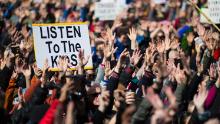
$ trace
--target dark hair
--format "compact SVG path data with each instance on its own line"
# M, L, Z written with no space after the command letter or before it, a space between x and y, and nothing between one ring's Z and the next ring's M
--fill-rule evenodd
M122 35L126 35L129 31L128 27L124 26L125 27L121 27L116 30L116 33L117 37L121 37Z

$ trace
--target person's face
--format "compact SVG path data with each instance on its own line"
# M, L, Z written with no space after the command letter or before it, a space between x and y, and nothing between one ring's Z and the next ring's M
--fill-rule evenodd
M86 70L86 79L91 81L94 80L95 76L95 74L93 70Z
M36 12L32 11L30 15L31 20L35 20L36 16Z
M124 43L128 40L127 39L126 35L121 35L120 40L123 44Z
M100 97L101 92L101 88L99 87L97 87L95 88L96 92L97 93L93 94L93 96L94 98L92 102L94 106L99 106L100 105L100 101L101 95Z
M47 14L46 8L45 7L41 7L39 13L40 11L40 15L44 18L46 18Z

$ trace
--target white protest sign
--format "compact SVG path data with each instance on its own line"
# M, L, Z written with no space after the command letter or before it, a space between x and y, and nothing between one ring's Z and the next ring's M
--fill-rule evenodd
M220 22L220 0L208 0L208 6L210 19L214 22L213 23L219 24Z
M119 13L120 15L122 11L123 12L127 7L126 0L117 0L116 2L117 12L117 16Z
M117 14L117 8L115 4L115 3L100 2L96 2L95 5L95 17L102 21L105 20L114 20L116 18Z
M114 0L102 0L99 2L104 3L112 3L116 1Z
M161 4L166 3L166 0L153 0L155 4Z
M32 24L33 30L35 52L35 56L38 68L42 68L45 60L47 57L50 67L52 67L54 71L59 70L55 67L57 67L57 63L59 58L59 56L67 56L69 59L72 66L70 69L73 70L75 69L79 62L78 58L78 54L81 48L82 49L84 50L85 57L86 57L92 54L91 53L90 41L89 39L88 24L86 23L81 22L77 22L75 23L65 23L43 24ZM85 69L92 69L92 57L90 56L89 61L85 67Z
M209 13L209 9L207 8L201 8L201 11L210 18ZM201 14L200 15L200 22L203 23L209 23L207 19Z

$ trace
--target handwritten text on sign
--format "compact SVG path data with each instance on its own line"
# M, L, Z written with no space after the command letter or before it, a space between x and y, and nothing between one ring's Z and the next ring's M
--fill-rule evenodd
M101 20L114 20L116 18L117 14L117 9L115 3L107 3L103 2L105 3L100 2L96 2L95 5L95 17L100 19Z
M50 66L54 68L57 67L57 64L59 56L67 56L69 59L73 69L78 65L78 53L80 49L84 49L85 55L86 56L91 54L91 49L89 39L88 29L88 25L84 23L60 23L56 24L33 24L33 30L35 46L35 52L37 64L42 69L44 60L47 58L49 61ZM90 68L92 67L92 60L90 59L88 63L85 67Z
M220 22L220 0L208 0L208 3L209 15L211 19L214 23L219 24Z

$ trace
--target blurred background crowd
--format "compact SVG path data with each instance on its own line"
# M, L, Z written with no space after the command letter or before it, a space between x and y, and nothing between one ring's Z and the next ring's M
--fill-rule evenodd
M212 25L204 23L200 23L199 17L200 15L188 0L168 0L162 4L157 4L152 0L125 0L127 7L122 10L118 15L115 20L106 21L102 21L94 16L95 4L98 1L92 0L0 0L0 124L7 124L87 124L163 124L167 123L180 124L219 124L220 114L220 34ZM60 56L58 62L59 72L50 71L47 59L42 69L38 68L35 61L32 31L32 23L41 23L76 22L88 22L89 28L90 42L92 51L91 55L93 62L93 69L85 70L84 67L88 61L88 57L84 55L84 50L80 51L78 56L79 62L75 71L68 71L69 63L68 59L64 56ZM193 3L200 7L207 7L207 0L194 0Z

